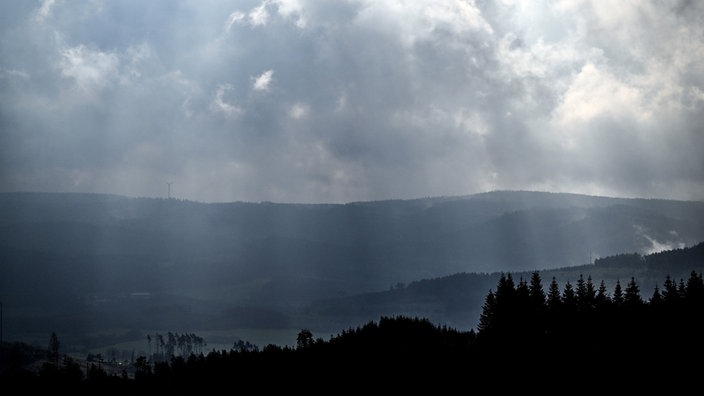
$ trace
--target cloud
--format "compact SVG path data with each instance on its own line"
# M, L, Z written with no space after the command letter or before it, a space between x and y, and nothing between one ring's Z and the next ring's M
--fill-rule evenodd
M228 32L229 31L235 23L239 23L243 21L244 21L247 16L247 15L239 11L235 11L230 14L225 24L225 28Z
M670 240L660 241L649 235L647 229L640 225L633 225L634 228L637 235L645 239L650 245L644 248L643 254L654 254L662 251L680 249L685 248L686 244L683 242L675 240ZM670 230L669 235L674 238L678 238L678 233L674 230Z
M55 0L44 0L39 8L35 14L36 21L41 23L46 19L51 16L52 10L53 5L54 7Z
M73 80L77 89L88 98L92 98L96 93L104 88L109 84L111 79L117 75L119 67L119 59L115 54L89 50L83 44L75 47L64 49L61 53L61 60L59 64L60 70L62 76Z
M564 126L589 122L599 117L618 118L628 116L635 122L641 121L645 122L651 114L643 102L641 91L636 87L621 81L606 71L600 69L591 63L587 63L580 71L564 93L563 99L556 109L554 115L558 124Z
M274 70L267 70L260 75L252 79L253 80L252 85L252 89L255 91L261 91L265 92L269 90L273 79Z
M250 22L251 26L261 26L266 25L269 19L269 14L267 8L268 3L266 1L261 4L250 11L248 15Z
M236 117L242 114L243 110L239 107L231 104L225 101L224 97L228 92L232 90L232 86L228 84L223 84L218 86L215 93L215 97L211 103L211 109L216 112L220 112L229 117Z
M309 111L309 108L306 104L302 103L294 103L296 104L292 105L289 111L289 116L293 119L301 119L307 116Z
M300 0L274 0L273 3L277 5L278 13L282 16L286 18L294 18L296 26L301 29L307 27L307 21L304 15L303 16L304 7Z
M254 7L247 12L243 12L238 10L231 13L227 19L225 26L226 31L230 31L234 24L240 24L244 23L248 24L252 27L260 27L265 26L269 22L270 16L268 8L270 4L270 1L264 0L259 5ZM283 15L288 15L294 13L297 7L293 4L284 2L279 7L280 13Z
M108 192L140 196L163 195L164 179L174 182L180 197L206 201L259 200L322 202L464 194L494 189L544 189L606 195L704 199L704 134L704 43L704 6L696 2L628 2L615 5L585 0L521 2L358 0L326 2L303 0L274 0L235 2L181 0L144 2L0 2L0 189Z

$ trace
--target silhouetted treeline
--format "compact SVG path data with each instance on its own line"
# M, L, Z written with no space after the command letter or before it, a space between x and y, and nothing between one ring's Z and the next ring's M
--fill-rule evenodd
M625 254L620 254L596 259L594 263L595 267L602 267L640 269L644 268L652 271L657 269L664 270L671 273L678 273L700 267L704 256L704 241L688 248L674 249L643 255L637 253Z
M613 289L582 276L573 284L567 281L560 287L554 278L546 287L537 271L528 279L515 280L511 274L501 274L496 286L486 296L477 332L459 330L434 324L425 318L386 317L344 331L325 340L307 329L299 331L295 347L271 345L260 348L248 342L237 341L230 350L212 351L208 353L171 354L169 359L150 359L140 355L129 372L110 374L93 363L85 372L70 358L45 363L37 373L16 367L1 374L2 383L29 389L44 386L82 389L167 392L256 384L261 391L285 389L329 390L326 384L336 384L333 391L368 391L374 386L403 388L456 386L471 381L475 387L490 385L502 389L526 386L528 380L583 381L581 387L607 381L626 381L632 389L652 385L685 386L697 380L695 374L702 370L704 294L702 274L693 271L688 279L665 278L662 284L644 297L635 278L617 283Z
M324 341L305 328L298 333L296 347L269 344L262 348L245 341L236 341L230 350L213 350L207 354L173 355L168 360L149 360L143 355L134 361L132 373L109 374L92 362L85 375L70 357L58 363L46 362L38 372L20 370L2 373L1 382L27 388L52 387L83 389L101 389L105 386L112 390L146 390L159 392L229 386L238 381L248 384L261 383L264 389L287 387L299 388L304 385L310 389L321 389L327 381L337 381L349 389L392 381L402 383L424 383L440 375L459 375L460 369L467 366L459 360L467 357L475 338L475 333L435 325L425 318L383 317L378 321L346 330Z
M619 280L610 292L601 281L597 286L591 278L582 276L573 284L568 281L560 288L554 278L544 290L538 271L533 273L530 279L520 279L516 282L509 273L501 276L495 290L491 290L486 297L479 325L475 352L488 360L500 360L502 356L520 351L522 355L540 357L545 369L556 370L602 367L605 360L619 361L620 368L656 374L675 369L702 368L701 360L691 360L690 356L700 356L704 350L701 340L704 329L704 284L701 273L692 271L689 278L677 281L666 276L661 288L657 286L646 297L642 297L637 281L633 278L623 284Z
M458 328L476 328L486 291L495 286L501 274L499 271L490 273L459 273L431 279L425 279L404 284L392 285L389 290L315 301L307 307L306 313L335 320L343 328L386 315L397 314L413 317L423 317L438 323L447 323ZM594 264L566 267L539 271L548 283L554 275L561 284L569 280L574 284L580 274L590 274L598 283L603 279L609 290L613 288L617 279L628 280L634 275L640 284L650 289L656 284L662 285L663 280L667 274L671 274L674 279L687 278L692 270L699 272L704 271L704 241L693 246L643 255L635 253L617 255L596 259ZM511 272L515 278L530 278L532 271Z
M166 335L156 332L153 337L150 333L146 336L150 352L151 360L156 361L162 361L167 360L176 355L187 356L194 354L202 354L206 345L204 338L192 333L186 333L180 334L177 332L167 332ZM152 354L152 345L156 351Z

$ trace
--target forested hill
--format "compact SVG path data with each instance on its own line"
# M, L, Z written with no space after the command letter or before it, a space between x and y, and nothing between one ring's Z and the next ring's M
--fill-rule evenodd
M648 253L652 251L693 245L704 239L704 202L613 198L553 193L503 191L466 196L363 202L345 204L201 203L172 199L131 198L109 195L86 194L0 193L0 257L11 270L5 272L9 285L24 286L26 262L31 261L31 273L35 276L55 270L53 286L90 294L99 291L133 292L137 290L153 292L187 288L211 289L236 285L241 290L263 285L263 293L255 297L266 298L267 290L292 291L278 300L289 301L383 289L390 284L466 272L525 271L586 264L590 257L604 257L625 252Z
M486 293L496 285L501 273L460 273L449 276L417 281L407 284L398 284L385 291L340 298L316 301L307 308L313 317L318 316L326 317L329 322L338 321L342 325L369 320L380 316L399 314L423 317L458 328L476 328L479 319L481 306ZM675 282L688 279L692 270L700 272L704 271L704 241L691 247L670 250L644 255L634 253L617 255L596 259L594 264L560 268L540 271L541 277L549 281L554 277L559 284L563 285L568 281L575 285L581 275L585 279L590 278L595 282L604 280L606 287L613 288L618 280L625 282L634 277L643 290L652 290L656 285L662 287L662 282L668 274ZM531 272L515 272L511 274L517 281L530 279Z
M625 252L644 254L671 247L690 246L704 240L704 202L614 198L538 192L501 191L458 197L445 197L336 204L294 204L263 202L201 203L175 199L133 198L100 194L0 193L0 296L5 308L5 336L9 339L35 333L40 337L53 330L67 334L89 334L119 328L138 329L171 329L294 328L307 318L300 310L313 301L389 289L389 285L464 273L519 272L579 265L589 262L589 257L605 257ZM425 299L413 299L412 312L429 312L440 321L470 326L477 314L453 315L475 305L490 286L486 283L473 285L451 299L440 292ZM355 324L357 317L337 318L335 312L310 319L322 328L339 329L339 324ZM393 301L382 310L390 315L407 311L408 306ZM375 307L365 304L353 308L376 314ZM461 283L465 274L445 281ZM419 282L418 289L430 286Z

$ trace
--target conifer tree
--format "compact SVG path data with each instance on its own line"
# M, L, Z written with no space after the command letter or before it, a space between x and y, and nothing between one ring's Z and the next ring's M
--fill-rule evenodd
M479 320L478 327L478 332L482 334L488 331L492 328L493 322L495 316L496 302L495 296L492 290L490 290L486 297Z
M521 277L518 284L516 288L516 300L517 304L522 305L528 303L530 300L530 290L526 281Z
M513 312L515 311L516 291L514 282L510 273L506 274L502 274L497 284L496 290L494 294L495 301L493 323L499 327L504 328L504 321L513 319ZM502 324L497 325L497 322L501 322Z
M686 296L686 288L685 284L684 279L681 278L678 285L677 290L680 301L684 301Z
M664 289L663 296L664 303L671 306L676 304L680 301L680 297L675 282L671 278L668 273L665 280L663 285Z
M701 274L697 274L696 271L692 271L686 285L685 297L688 304L697 304L701 303L704 298L704 281Z
M608 305L611 301L606 288L605 283L602 279L595 298L595 304L598 308L602 308Z
M643 302L639 293L639 288L636 282L634 277L632 277L625 290L624 297L624 303L630 307L641 305Z
M578 279L576 283L575 293L577 302L580 308L587 306L587 291L586 282L584 279L582 274L580 274Z
M612 300L614 304L618 307L622 306L624 302L623 290L620 284L620 280L618 279L617 279Z
M662 305L664 301L659 289L658 285L656 283L653 294L649 301L649 304L653 307L658 307Z
M587 307L593 308L595 304L596 300L596 292L593 281L591 275L588 275L587 281L586 284L586 303Z
M497 285L497 289L495 295L496 303L498 307L507 306L512 306L513 304L516 292L514 282L510 273L506 274L501 274L500 278Z
M555 311L559 310L562 304L561 295L560 289L555 277L553 277L549 287L547 299L547 303L548 307L551 311Z
M562 301L563 307L567 310L571 310L576 308L577 301L575 292L573 287L569 281L567 281L564 287L562 297Z
M544 307L546 302L546 295L543 289L539 272L535 270L531 275L529 290L529 294L532 305L534 309L538 309Z

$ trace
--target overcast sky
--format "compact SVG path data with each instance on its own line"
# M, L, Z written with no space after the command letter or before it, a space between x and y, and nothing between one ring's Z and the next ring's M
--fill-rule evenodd
M482 1L420 0L110 1L0 1L0 191L44 191L112 193L133 196L166 197L168 181L173 197L201 201L337 202L468 194L499 189L557 191L615 196L704 200L704 1Z

